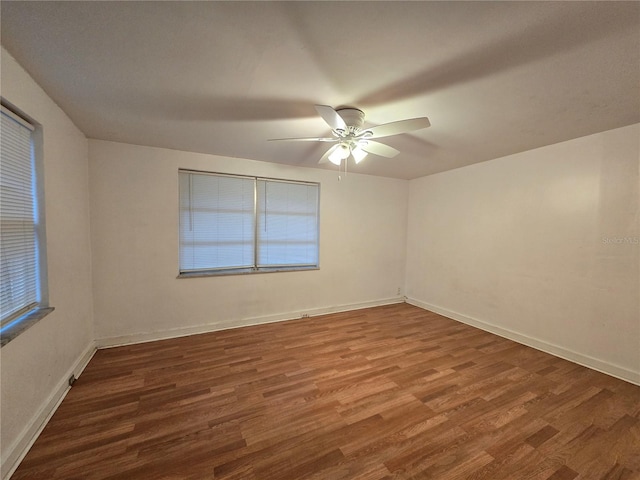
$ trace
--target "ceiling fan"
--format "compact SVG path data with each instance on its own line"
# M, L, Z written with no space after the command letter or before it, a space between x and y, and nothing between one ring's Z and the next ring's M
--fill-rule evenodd
M336 109L325 105L316 105L315 108L318 113L332 129L332 137L317 137L272 139L269 141L305 141L334 143L320 159L319 164L330 162L338 166L352 156L356 164L362 161L369 153L392 159L400 152L394 148L371 139L391 136L429 127L430 123L428 117L422 117L397 121L384 124L369 128L363 128L364 122L364 112L358 109L349 107Z

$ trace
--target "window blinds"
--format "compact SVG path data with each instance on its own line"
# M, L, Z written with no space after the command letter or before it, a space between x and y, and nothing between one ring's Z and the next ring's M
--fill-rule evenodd
M301 184L259 179L257 183L258 197L257 234L257 266L315 266L318 262L318 186L310 184Z
M1 136L0 141L1 170L0 181L0 308L3 323L35 307L39 299L36 226L35 180L31 138L31 129L21 123L3 110L0 119Z
M281 268L318 267L318 221L319 185L297 182L186 171L179 171L180 208L180 273L246 269L255 270Z
M190 271L252 267L253 263L254 237L255 230L253 222L254 212L254 180L238 177L180 172L180 259L181 271Z

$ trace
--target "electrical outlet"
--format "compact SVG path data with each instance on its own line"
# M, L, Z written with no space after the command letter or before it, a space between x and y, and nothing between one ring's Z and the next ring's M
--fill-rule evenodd
M309 314L305 314L307 313L303 314L302 313L301 318L309 318Z
M68 381L68 385L71 387L76 382L76 378L74 374L73 374L69 377Z
M401 295L401 287L398 287L397 290L397 295Z

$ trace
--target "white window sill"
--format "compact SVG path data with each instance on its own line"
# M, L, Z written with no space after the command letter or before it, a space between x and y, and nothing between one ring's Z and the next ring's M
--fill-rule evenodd
M263 267L258 269L248 268L244 268L224 270L209 270L189 272L180 272L177 278L196 278L200 277L223 276L235 275L258 274L264 273L285 272L319 270L319 266L302 266L300 267Z
M14 320L1 328L0 331L0 348L3 347L31 327L37 323L54 310L54 307L45 307L41 308L38 308L19 318Z

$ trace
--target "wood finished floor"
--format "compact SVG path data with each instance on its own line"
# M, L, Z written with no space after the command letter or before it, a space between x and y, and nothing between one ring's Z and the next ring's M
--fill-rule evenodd
M11 479L167 479L311 479L334 480L424 479L557 480L586 479L640 479L640 388L630 384L406 304L400 304L299 320L244 328L98 351Z

